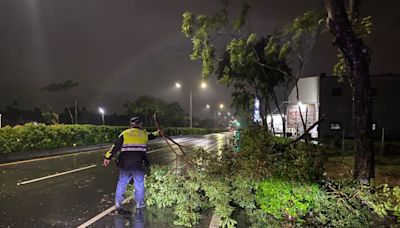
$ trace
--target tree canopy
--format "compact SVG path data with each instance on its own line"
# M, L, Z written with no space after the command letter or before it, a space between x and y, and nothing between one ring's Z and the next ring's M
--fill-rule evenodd
M127 114L131 116L137 116L141 118L145 126L156 126L152 118L154 113L157 112L159 118L162 122L163 126L169 126L180 127L187 126L184 124L188 121L187 115L182 108L177 102L168 103L159 98L155 98L150 96L142 96L131 102L127 102L123 105L127 110Z

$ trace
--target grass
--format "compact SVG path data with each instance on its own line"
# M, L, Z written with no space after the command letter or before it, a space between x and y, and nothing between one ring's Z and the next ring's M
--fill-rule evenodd
M376 157L375 174L375 182L378 184L388 183L391 186L400 186L400 156L392 157ZM352 177L354 162L354 155L348 155L336 156L338 155L328 157L324 165L324 169L326 173L327 177L334 179L351 179Z
M330 178L339 179L351 179L354 165L354 139L345 139L344 142L339 138L332 138L330 139L323 139L321 142L322 146L321 151L325 158L324 168L327 176ZM375 171L376 175L375 180L376 183L387 183L393 186L400 186L400 142L396 141L390 141L386 142L382 146L380 142L376 141L374 144L375 156Z

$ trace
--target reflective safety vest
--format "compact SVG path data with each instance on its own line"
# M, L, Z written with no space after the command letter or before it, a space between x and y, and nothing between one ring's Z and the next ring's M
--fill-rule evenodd
M146 145L149 139L148 138L148 134L146 130L144 130L137 128L129 128L131 129L124 130L120 135L120 137L123 136L123 144L121 150L121 152L146 152Z

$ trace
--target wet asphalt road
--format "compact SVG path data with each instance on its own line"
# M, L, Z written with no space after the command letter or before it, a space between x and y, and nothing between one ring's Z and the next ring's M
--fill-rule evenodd
M26 162L13 164L0 164L0 227L77 227L114 205L114 193L119 171L113 164L108 167L102 165L104 150L98 150ZM202 136L194 136L176 137L175 140L183 145L194 147L200 146L207 150L215 151L226 143L226 135L222 133ZM152 164L163 164L176 165L169 162L175 158L174 154L162 139L158 139L149 143L148 152L149 158ZM138 217L145 217L145 227L173 227L167 222L172 222L172 212L165 209L161 212L156 209L148 208L146 214ZM127 220L120 220L115 216L106 216L94 223L89 227L124 227L134 225ZM70 173L26 184L24 182L68 171L72 172ZM184 150L188 153L191 150Z

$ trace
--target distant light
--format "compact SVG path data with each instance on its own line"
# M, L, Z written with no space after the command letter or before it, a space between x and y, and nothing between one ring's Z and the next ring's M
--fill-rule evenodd
M298 106L301 106L302 104L302 102L300 100L298 103Z
M181 88L181 84L177 82L176 81L175 85L177 88Z
M105 112L103 108L99 107L98 109L101 114L105 114Z
M230 116L232 114L229 112L227 112L227 115Z
M219 106L222 110L224 108L224 104L220 104Z
M218 115L221 115L221 112L218 112Z
M227 119L227 116L224 116L224 119Z
M210 107L209 103L208 105L207 103L206 108L209 109Z
M203 89L207 87L207 83L206 82L202 82L201 84L201 88L203 88Z

